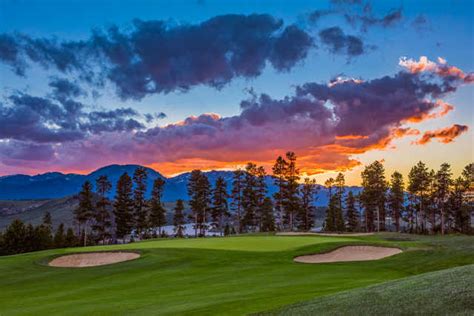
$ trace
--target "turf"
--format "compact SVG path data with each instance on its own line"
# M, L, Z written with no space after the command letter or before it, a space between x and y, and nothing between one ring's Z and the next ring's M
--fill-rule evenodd
M318 297L426 272L470 264L474 262L474 238L458 236L443 237L410 237L394 235L379 235L363 237L275 236L243 236L239 237L149 241L124 245L52 250L0 258L0 315L109 315L113 314L210 315L240 315L269 310ZM326 251L347 244L375 244L396 246L406 250L401 254L378 261L310 265L294 263L291 259L297 255ZM140 259L107 266L80 269L66 268L53 268L43 264L52 258L61 254L84 251L111 250L126 249L138 251L142 254Z
M261 315L297 316L314 315L426 315L474 315L474 265L468 265L419 275L388 282L359 289L355 289L314 299L310 301L285 307L279 310L260 314Z

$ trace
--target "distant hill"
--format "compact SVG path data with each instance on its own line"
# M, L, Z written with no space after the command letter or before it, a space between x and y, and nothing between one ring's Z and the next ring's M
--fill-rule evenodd
M87 175L71 174L65 174L57 172L52 172L33 176L23 175L13 175L0 177L0 200L39 200L63 198L77 194L85 181L89 179L95 186L95 180L102 175L106 175L112 183L113 186L108 198L113 198L115 195L115 187L118 180L121 175L126 172L131 176L139 165L110 165L99 169ZM158 172L150 168L146 168L148 175L147 185L148 189L146 197L150 197L153 181L158 178L162 178L166 181L163 199L166 202L173 202L179 199L188 200L187 185L191 173L184 173L174 177L166 178ZM228 190L230 191L232 180L232 171L210 171L206 173L212 186L220 175L227 181ZM319 186L318 198L316 202L317 206L326 206L328 193L325 187ZM266 181L268 188L268 194L272 196L276 189L271 176L267 176ZM356 193L360 192L360 187L347 187L347 189Z
M62 222L69 226L73 224L73 210L77 207L78 201L76 196L84 182L89 179L95 186L95 180L102 175L106 175L114 185L108 197L114 199L116 184L120 176L126 171L131 177L139 165L111 165L99 169L87 175L67 174L56 172L47 173L34 176L22 175L16 175L0 177L0 231L14 219L19 218L27 223L40 224L43 214L47 211L51 212L54 227ZM160 178L166 181L163 200L170 212L174 206L174 202L178 199L188 200L187 185L191 173L184 173L175 177L167 178L151 168L146 168L148 174L147 185L148 190L145 197L149 198L154 180ZM218 177L223 177L227 184L228 191L231 191L233 173L229 171L210 171L206 173L212 186ZM328 190L323 186L319 186L315 206L326 206L328 201ZM271 176L266 176L266 181L269 196L273 195L277 189ZM345 192L350 191L359 194L361 187L347 187ZM167 215L171 221L171 212ZM323 212L316 217L323 217Z

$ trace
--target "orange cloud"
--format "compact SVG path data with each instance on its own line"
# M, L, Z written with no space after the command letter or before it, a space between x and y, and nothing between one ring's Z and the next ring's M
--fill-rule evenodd
M468 130L468 126L455 124L453 126L432 131L428 131L424 133L422 137L418 140L414 142L414 144L423 145L430 142L433 138L437 138L439 142L444 143L449 143L453 141L457 137Z
M444 58L438 57L437 62L430 61L426 56L421 56L419 60L409 59L405 57L400 58L399 65L407 69L409 72L414 73L429 72L434 73L441 77L454 77L462 80L467 83L474 83L474 76L471 72L467 74L457 67L448 65L446 60Z
M434 109L440 109L436 112L432 113L426 112L422 112L406 119L405 122L418 123L426 120L439 118L444 116L454 109L454 106L440 99L437 99L434 105Z

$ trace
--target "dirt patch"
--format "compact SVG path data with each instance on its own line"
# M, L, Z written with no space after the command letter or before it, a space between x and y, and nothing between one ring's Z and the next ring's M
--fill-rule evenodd
M294 262L307 263L327 263L336 262L359 261L363 261L376 260L384 258L398 254L402 252L400 249L396 248L383 247L369 246L345 246L327 253L318 254L301 256L294 258Z
M132 252L98 252L94 253L86 253L66 255L56 258L49 262L49 266L60 267L73 267L77 268L98 266L111 264L126 261L133 260L139 258L140 254Z
M303 232L281 232L283 233L278 233L275 235L286 236L302 236L306 235L325 236L337 236L341 237L362 236L367 236L375 234L373 233L325 233L321 233Z

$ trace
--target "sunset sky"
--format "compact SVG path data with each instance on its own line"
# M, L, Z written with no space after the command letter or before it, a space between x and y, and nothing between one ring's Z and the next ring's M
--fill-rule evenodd
M108 164L144 164L168 176L195 169L232 169L252 161L270 168L276 157L290 150L296 152L301 170L321 182L343 170L349 184L358 184L363 165L376 160L383 160L388 174L396 170L405 174L420 159L433 169L448 161L457 175L474 158L473 107L474 97L474 1L379 1L353 0L316 1L48 1L2 0L0 6L0 176L19 173L36 174L51 171L86 173Z

